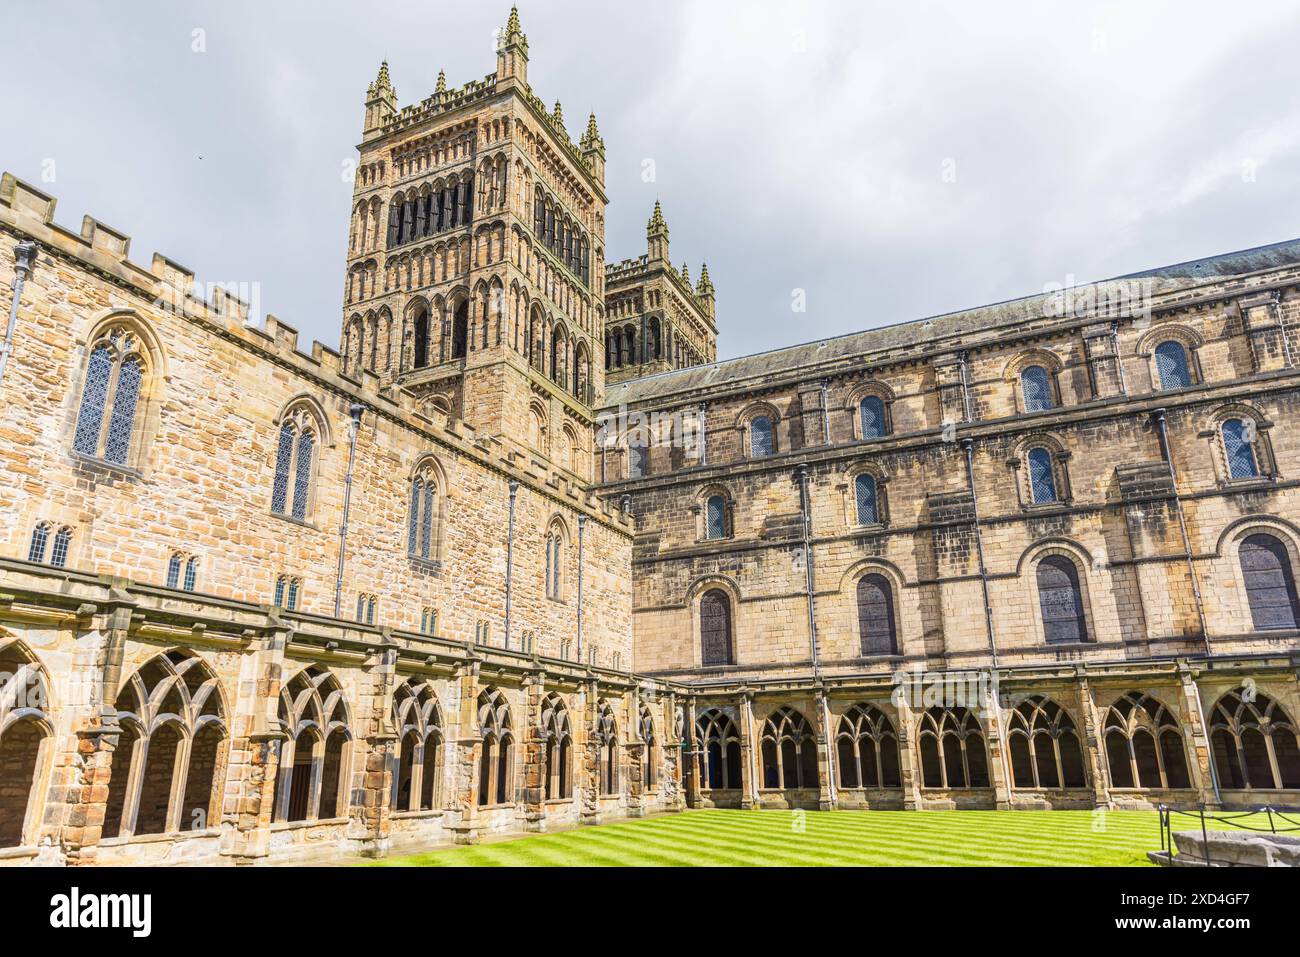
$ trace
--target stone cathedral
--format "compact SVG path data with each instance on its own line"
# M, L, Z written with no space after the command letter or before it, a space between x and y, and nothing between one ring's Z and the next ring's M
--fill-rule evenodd
M1300 795L1300 490L1300 239L742 358L718 361L716 295L708 270L671 262L667 209L652 209L643 253L618 262L605 249L605 148L594 114L575 143L559 102L549 107L528 83L529 42L512 10L490 74L401 107L385 64L365 96L337 350L315 343L305 352L293 328L165 256L133 260L128 235L87 216L78 231L57 223L54 198L6 173L0 186L0 305L9 317L0 357L0 857L13 864L259 863L367 855L691 808L1073 808L1294 803Z

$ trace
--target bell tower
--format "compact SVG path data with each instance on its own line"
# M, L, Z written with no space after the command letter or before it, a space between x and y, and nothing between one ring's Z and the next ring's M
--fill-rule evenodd
M375 372L384 386L414 393L433 414L466 421L479 433L587 479L590 475L593 410L603 395L605 151L593 113L578 144L570 138L559 103L550 111L527 83L528 41L514 8L499 36L495 72L451 89L440 72L433 92L420 102L399 108L386 62L368 89L353 201L341 343L347 373Z

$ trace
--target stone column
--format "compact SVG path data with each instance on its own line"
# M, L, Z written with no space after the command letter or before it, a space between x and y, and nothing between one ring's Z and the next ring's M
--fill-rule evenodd
M364 736L353 748L350 793L360 797L349 802L347 837L360 845L359 850L367 856L382 857L387 851L391 829L391 803L397 738L392 720L392 696L395 684L396 646L386 631L381 641L391 646L371 656L367 666L372 682L369 704L359 729ZM361 754L356 753L357 744L365 748Z
M581 711L577 724L584 738L576 745L581 759L581 779L575 783L581 795L581 821L585 824L600 824L600 755L597 729L599 692L597 683L594 678L588 681L583 697Z
M525 726L519 729L523 748L523 784L521 799L524 808L525 830L532 832L546 831L545 776L550 773L545 761L546 740L541 724L542 702L546 693L545 672L540 668L524 679L523 685L526 703Z
M480 659L467 642L469 660L457 666L454 676L459 696L459 703L453 724L448 729L448 802L445 809L449 816L449 828L455 844L473 844L479 842L477 806L482 743L477 711Z
M1082 723L1080 730L1082 735L1081 745L1094 797L1095 807L1109 807L1110 802L1108 770L1104 758L1104 737L1097 714L1090 682L1084 670L1080 668L1077 673L1076 684L1077 696Z
M833 758L830 751L834 746L834 737L830 724L827 699L824 690L819 690L814 699L817 714L815 726L817 730L818 779L818 810L830 810L836 806L835 791L835 783L833 779Z
M278 766L285 734L278 721L278 704L284 673L284 652L291 630L273 613L263 634L246 633L247 644L241 664L237 699L232 710L231 735L220 822L220 854L238 864L250 864L269 855Z
M1095 323L1084 328L1083 333L1084 352L1088 366L1090 381L1094 399L1120 395L1124 392L1119 365L1120 360L1115 351L1115 340L1110 323Z
M1180 661L1178 667L1182 704L1190 762L1189 767L1191 784L1199 792L1199 800L1209 807L1217 808L1219 804L1216 798L1213 782L1212 754L1202 716L1200 699L1195 679L1186 661Z
M754 809L760 806L758 795L759 781L755 762L753 694L747 690L740 693L737 700L737 706L739 714L739 728L742 781L741 808L746 809Z
M1011 808L1010 793L1011 783L1008 779L1004 739L1002 731L1002 716L999 702L991 689L985 695L984 707L986 714L984 725L988 748L988 756L990 781L993 786L995 805L999 810Z
M922 806L920 790L922 779L920 771L920 762L916 744L916 721L908 699L906 688L901 686L894 695L896 711L896 732L898 736L900 755L900 782L902 786L903 804L905 810L919 810Z

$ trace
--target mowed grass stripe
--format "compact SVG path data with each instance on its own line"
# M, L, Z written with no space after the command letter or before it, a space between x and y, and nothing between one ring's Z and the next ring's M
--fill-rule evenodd
M549 866L572 865L612 866L769 865L964 865L1079 864L1146 865L1145 851L1160 847L1157 815L1147 811L1111 811L1099 819L1092 811L752 811L713 809L520 838L484 846L457 847L379 863L431 866Z

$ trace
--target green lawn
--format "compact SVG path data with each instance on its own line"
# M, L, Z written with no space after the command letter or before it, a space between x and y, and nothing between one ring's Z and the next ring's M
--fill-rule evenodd
M379 866L672 866L837 865L846 866L929 865L1078 865L1147 866L1146 852L1161 847L1157 813L1142 811L1115 811L1095 814L1090 811L806 811L702 810L437 851L376 862Z

